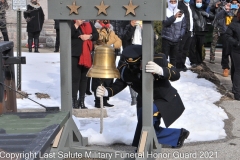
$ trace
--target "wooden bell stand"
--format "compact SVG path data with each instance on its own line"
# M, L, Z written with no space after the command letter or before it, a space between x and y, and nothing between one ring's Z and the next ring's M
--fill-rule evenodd
M166 18L166 2L163 0L107 0L102 1L106 5L111 6L106 9L107 15L102 13L98 14L98 10L95 6L100 4L100 1L92 0L48 0L49 19L56 19L60 20L60 41L61 47L60 51L61 87L61 108L65 111L70 111L72 116L71 102L72 98L71 85L71 32L70 21L75 19L102 20L106 19L111 20L143 20L143 39L142 43L143 49L143 55L142 62L144 67L148 61L153 60L154 47L153 36L153 26L152 21L160 21ZM107 159L153 159L153 157L140 157L128 158L130 157L120 158L116 156L117 151L96 146L87 146L88 140L81 135L70 115L70 118L57 137L51 150L50 153L56 153L59 151L68 151L72 153L76 152L86 157L86 153L92 153L89 158L100 158L97 153L109 153L113 154L113 157ZM138 149L138 153L144 153L144 156L151 152L160 152L161 146L158 142L153 125L152 113L153 113L152 105L153 101L153 79L152 75L145 73L145 66L142 71L143 73L142 81L143 101L143 125L140 142ZM129 5L130 1L134 5L139 5L135 10L135 15L131 14L126 14L126 9L122 6ZM70 13L69 5L82 6L78 8L76 13Z

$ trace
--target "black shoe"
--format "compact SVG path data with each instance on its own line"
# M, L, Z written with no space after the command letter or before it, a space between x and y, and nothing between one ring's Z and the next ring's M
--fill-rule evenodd
M240 101L240 96L236 94L234 94L234 99Z
M80 97L80 99L78 99L78 108L84 109L88 109L85 105L84 101L85 97Z
M55 49L54 52L59 52L59 50Z
M78 106L78 103L77 99L73 98L72 99L72 108L76 109L80 108Z
M79 108L83 109L89 109L85 106Z
M29 48L29 52L32 52L32 48Z
M109 107L113 107L115 105L109 104L107 101L106 103L105 101L104 106Z
M178 143L176 147L171 147L174 148L181 148L183 146L185 138L186 139L187 139L190 133L189 131L183 128L181 130L180 136L178 140Z
M92 92L88 91L86 91L87 96L88 95L92 95Z
M100 103L95 103L95 106L93 107L100 108L101 108Z
M179 72L183 71L181 72L186 72L187 70L187 68L183 69L185 68L177 68L175 69Z
M210 63L215 64L214 60L211 60L210 58Z

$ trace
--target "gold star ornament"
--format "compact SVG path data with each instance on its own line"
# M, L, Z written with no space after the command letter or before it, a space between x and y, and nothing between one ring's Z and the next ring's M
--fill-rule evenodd
M101 15L99 14L104 13L106 16L107 14L107 13L106 9L111 6L107 5L105 5L103 1L102 0L100 5L97 5L94 7L98 8L98 15Z
M127 9L126 14L124 15L129 15L127 14L132 13L133 15L137 15L135 14L135 10L138 6L139 8L139 5L134 5L132 4L132 0L130 0L129 5L124 5L123 7Z
M70 15L73 13L78 14L78 9L82 6L78 6L77 7L76 2L75 0L72 4L73 5L67 5L67 6L70 10L69 16Z

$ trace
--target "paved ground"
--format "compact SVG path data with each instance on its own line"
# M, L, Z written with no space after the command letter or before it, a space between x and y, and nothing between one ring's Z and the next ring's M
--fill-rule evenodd
M229 97L224 96L217 104L218 106L223 108L228 115L229 119L225 120L225 128L227 135L225 139L214 141L198 142L185 144L181 149L174 149L162 148L161 153L154 155L156 159L212 159L240 160L240 115L240 101L236 101ZM230 77L222 77L222 71L220 62L221 58L221 49L217 48L215 64L209 64L209 49L206 49L207 53L205 62L206 64L216 76L220 80L220 84L226 89L225 93L231 93L231 89L232 85ZM38 50L42 53L48 53L53 52L54 48L48 49L50 48L41 48ZM130 146L123 146L122 150L126 150ZM27 49L23 47L22 52L27 51Z

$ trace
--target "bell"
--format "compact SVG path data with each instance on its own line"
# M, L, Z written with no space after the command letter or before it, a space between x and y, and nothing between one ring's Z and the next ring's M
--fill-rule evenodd
M99 78L120 78L120 74L117 68L116 67L115 61L116 57L114 52L114 48L106 44L96 47L92 66L89 70L86 76L88 77Z

